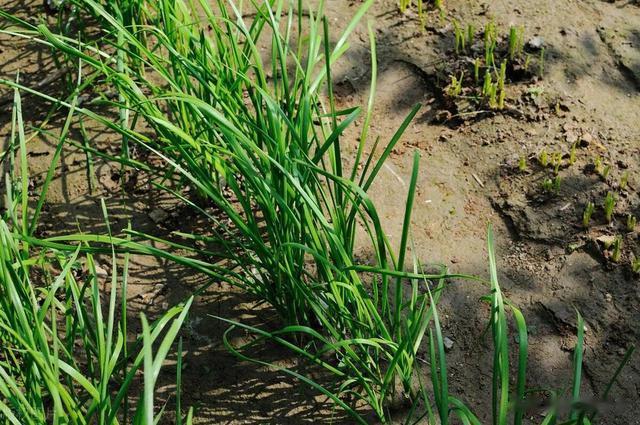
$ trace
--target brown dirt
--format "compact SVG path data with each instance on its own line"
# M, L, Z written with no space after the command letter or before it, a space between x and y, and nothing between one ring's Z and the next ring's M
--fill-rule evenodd
M587 323L584 394L600 395L628 346L640 340L640 285L629 264L633 252L640 257L637 231L625 233L626 213L640 215L640 127L640 6L629 1L571 0L508 1L450 0L446 2L448 16L443 22L432 12L426 30L422 30L414 13L399 14L393 0L380 0L369 14L377 34L379 69L378 93L371 134L388 140L415 102L425 103L371 191L392 243L398 243L413 150L421 151L422 166L412 225L417 257L425 262L444 262L455 272L487 275L486 225L492 223L496 231L499 277L506 296L523 310L530 330L530 387L569 388L575 329L574 307L582 313ZM262 325L273 320L271 312L230 287L214 285L196 304L186 328L185 404L196 406L198 423L349 423L339 411L333 411L324 398L279 371L240 362L225 350L221 341L225 327L210 314ZM526 39L542 36L548 53L544 78L510 84L507 103L516 113L486 113L444 121L438 66L453 56L453 33L448 17L480 28L492 19L504 35L510 24L526 26ZM106 162L96 163L97 185L92 194L88 191L83 152L66 149L59 175L52 188L42 233L49 234L66 231L103 229L99 198L105 197L117 229L125 226L128 219L137 230L164 233L184 222L182 209L137 181L123 196L118 168ZM491 346L483 333L488 315L487 307L478 301L488 288L466 282L451 282L441 304L446 336L455 342L448 354L451 392L469 403L485 422L489 416ZM202 278L174 265L148 258L135 258L132 270L132 321L140 311L151 312L182 299ZM361 25L352 37L352 47L335 71L338 101L343 106L366 104L370 75L366 25ZM13 79L19 68L22 82L33 87L54 69L46 51L4 36L0 37L0 77ZM640 370L636 354L612 391L611 412L600 421L605 424L640 424ZM563 181L558 194L544 194L540 184L552 174L534 160L543 149L568 156L574 139L580 141L575 163L558 171ZM50 140L38 139L30 144L30 168L36 184L47 168L54 148ZM327 12L337 32L355 12L358 1L328 0ZM612 224L606 224L600 206L606 192L615 190L624 171L629 173L628 187L619 196ZM625 235L620 265L611 261L611 252L597 239L618 234ZM295 359L274 347L266 347L260 358L286 366L298 367ZM41 3L3 1L0 5L20 14L38 16ZM33 98L25 98L25 116L35 124L46 108ZM587 200L598 205L589 229L582 229L582 211ZM595 175L592 164L596 155L612 166L607 180ZM95 131L94 143L102 149L112 149L112 136ZM10 117L6 103L0 115L2 137L8 140ZM517 170L520 156L528 159L527 171ZM160 397L170 398L172 387L160 390ZM53 93L60 89L55 81L45 88ZM536 412L531 413L533 423L540 422ZM356 127L351 148L356 151ZM160 208L168 216L156 219ZM49 127L60 126L59 117ZM529 93L543 91L535 98Z

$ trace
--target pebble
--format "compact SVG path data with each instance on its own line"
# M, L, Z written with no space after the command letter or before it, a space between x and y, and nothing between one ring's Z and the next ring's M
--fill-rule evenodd
M532 38L527 43L530 48L538 50L542 48L545 44L544 38L543 38L539 36L536 36Z
M164 210L160 208L156 208L149 213L149 216L153 222L157 224L162 222L166 220L169 216L169 214Z
M454 341L448 337L444 337L443 339L443 343L446 350L450 350L452 349L454 345Z

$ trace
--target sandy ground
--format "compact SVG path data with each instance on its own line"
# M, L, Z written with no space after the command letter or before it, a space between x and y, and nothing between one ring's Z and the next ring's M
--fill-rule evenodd
M394 1L379 0L368 15L376 30L379 66L378 92L371 136L390 137L416 102L424 104L371 191L392 242L399 243L402 214L414 150L420 150L422 162L412 226L417 257L424 262L444 262L454 272L487 275L486 227L490 222L496 230L500 282L508 298L523 309L530 331L530 387L566 389L570 386L572 349L575 342L575 308L583 314L587 323L584 394L600 395L628 346L640 340L640 285L628 266L634 251L640 257L637 231L625 232L626 214L640 215L637 187L640 183L640 7L632 1L568 0L511 1L447 0L447 16L443 21L432 11L424 30L413 12L399 15ZM195 405L199 423L350 423L312 390L280 372L237 361L222 345L223 326L211 314L263 325L273 321L272 313L231 288L215 284L207 294L198 299L186 329L185 405ZM492 19L504 35L510 25L525 25L525 39L542 38L547 54L544 77L511 82L507 101L512 113L482 113L457 118L442 95L443 73L453 57L454 38L450 19L479 28ZM117 229L131 220L133 228L162 235L184 222L184 212L165 196L151 195L145 182L106 162L96 162L95 187L89 192L83 152L67 148L48 200L42 233L104 229L98 200L104 196ZM468 402L486 420L489 414L491 346L483 334L489 309L478 300L488 288L467 282L451 282L441 303L445 333L454 343L448 354L451 393ZM132 268L132 319L141 311L152 312L179 300L203 279L188 270L155 259L135 258ZM371 71L365 24L352 35L352 48L334 70L340 106L365 105ZM55 69L46 50L4 36L0 38L0 77L12 79L20 69L22 82L34 87ZM612 391L612 412L600 421L605 424L640 424L640 370L636 354ZM550 173L535 161L543 150L569 155L572 144L577 141L576 162L558 170L563 182L558 194L546 195L540 187ZM616 190L625 171L629 175L627 188L620 191L612 224L607 224L598 208L588 230L582 227L582 211L589 200L599 206L608 190ZM48 166L54 147L52 140L38 139L30 144L30 167L36 186ZM359 5L359 1L327 0L327 12L334 28L344 27ZM289 354L267 346L261 358L289 367L303 368ZM624 236L621 264L614 264L602 242L619 233ZM2 8L36 17L41 3L1 1ZM47 107L28 97L24 101L25 118L35 126ZM106 151L114 149L112 136L90 128L95 146ZM0 116L1 136L7 140L10 121L9 104L4 102ZM593 161L598 156L612 167L606 180L593 172ZM54 94L60 89L59 78L44 88ZM520 157L527 158L527 170L517 169ZM169 386L161 389L160 397L167 397L174 390ZM355 152L357 127L353 129L351 149ZM61 126L61 118L54 118L50 127ZM531 413L532 424L540 421L535 411Z

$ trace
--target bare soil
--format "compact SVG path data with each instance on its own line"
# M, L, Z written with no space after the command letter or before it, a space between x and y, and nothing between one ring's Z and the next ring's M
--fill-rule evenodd
M376 30L379 64L377 97L371 136L388 140L417 101L424 104L371 191L391 241L398 243L413 151L421 152L421 171L412 225L417 257L424 262L443 262L454 272L487 275L486 227L490 222L496 230L500 282L507 297L524 311L530 331L529 387L564 389L571 385L571 360L575 337L575 308L585 317L587 331L583 393L596 396L602 392L629 345L640 341L640 285L630 266L631 257L640 255L638 231L626 231L626 214L640 215L640 26L640 5L632 1L570 0L448 0L445 20L430 11L426 29L421 28L415 12L399 13L395 0L379 0L368 14ZM306 386L279 371L239 361L223 347L222 336L227 327L212 315L268 326L274 321L272 312L232 288L217 284L198 299L185 331L185 405L195 405L199 423L350 423L344 415ZM49 196L41 234L104 229L99 199L105 198L117 230L131 220L133 228L162 235L187 223L197 229L198 221L168 197L155 192L144 182L105 161L96 162L96 187L89 191L84 154L78 149L66 149ZM492 19L505 36L510 25L524 25L526 41L539 36L547 50L544 76L508 83L507 112L486 112L457 116L443 97L442 71L453 60L454 38L450 17L480 29ZM478 300L488 289L477 283L451 282L440 305L446 334L454 343L448 354L451 392L471 405L484 422L489 419L491 344L484 332L489 308ZM159 260L135 257L133 262L131 288L132 322L142 310L150 314L180 300L203 279L191 271ZM352 35L352 48L334 71L340 106L366 105L370 80L370 58L366 22ZM5 36L0 36L0 78L15 79L18 69L22 83L35 87L56 70L46 49ZM602 415L602 424L640 424L640 369L636 353L612 391L609 412ZM544 193L541 183L552 174L536 160L542 151L562 153L565 165L576 142L576 162L559 170L562 183L558 193ZM55 147L52 140L37 138L30 143L29 164L36 188L48 167ZM326 8L336 35L355 12L360 1L328 0ZM42 12L41 2L1 0L1 8L34 18ZM290 354L269 346L257 355L268 362L304 370ZM25 119L37 126L47 107L35 98L24 98ZM607 224L601 206L607 191L619 191L613 222ZM112 136L90 128L95 146L106 151L118 148ZM11 102L3 101L0 117L1 137L9 140ZM614 263L606 241L618 234L624 236L620 263ZM597 204L589 228L582 227L582 214L587 201ZM596 156L612 167L605 179L593 170ZM55 94L61 84L55 79L41 88ZM169 386L160 389L160 397L169 399L174 389ZM357 127L352 130L350 150L356 150ZM62 117L54 117L48 128L60 128ZM620 178L628 172L627 188L619 190ZM532 423L540 422L539 410L529 412ZM527 159L526 171L517 167L521 156ZM1 100L12 93L0 92Z

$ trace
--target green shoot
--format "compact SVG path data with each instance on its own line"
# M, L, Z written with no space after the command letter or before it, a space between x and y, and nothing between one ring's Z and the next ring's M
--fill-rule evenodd
M542 47L540 52L539 59L539 66L538 71L539 77L543 78L545 67L545 49L546 48Z
M613 251L611 256L611 260L616 263L620 263L619 262L621 258L622 246L623 242L622 237L618 235L618 236L615 237L613 244Z
M467 45L470 46L472 45L475 38L475 34L476 30L473 24L468 24L467 27Z
M451 82L447 90L447 94L452 97L456 97L460 95L462 92L462 85L464 77L464 72L462 72L459 78L455 78L457 77L453 75L449 78L451 78Z
M636 257L635 257L631 260L631 264L632 270L635 274L639 274L640 272L640 258Z
M531 55L527 53L525 57L525 61L523 67L525 71L528 71L531 61Z
M628 232L633 232L635 229L637 222L636 216L632 214L628 214L627 217L626 228Z
M456 54L458 54L463 51L465 50L465 36L457 21L453 20L455 40L455 50Z
M543 168L545 168L548 166L549 162L549 157L547 152L546 149L543 149L539 155L538 157L538 161Z
M562 153L560 152L556 152L551 155L551 165L553 166L554 170L554 174L558 174L560 168L562 164Z
M587 202L587 203L583 212L583 217L582 224L583 222L583 227L588 228L590 223L591 218L595 210L595 206L593 202Z
M561 180L560 176L556 176L552 179L550 178L546 178L543 180L542 187L544 192L549 193L558 194L560 190L561 186Z
M512 60L515 58L518 48L519 41L518 30L515 26L511 26L509 31L508 50L509 59Z
M574 165L576 161L577 153L577 142L574 142L570 150L569 159L569 165Z
M625 171L622 175L619 182L619 189L625 191L628 185L629 172L627 171Z
M474 80L476 84L478 84L480 79L480 59L478 58L477 57L474 61Z
M616 201L615 196L612 192L607 192L603 205L606 220L609 224L612 220Z
M524 172L527 170L527 163L526 158L523 154L519 157L518 166L519 171Z

